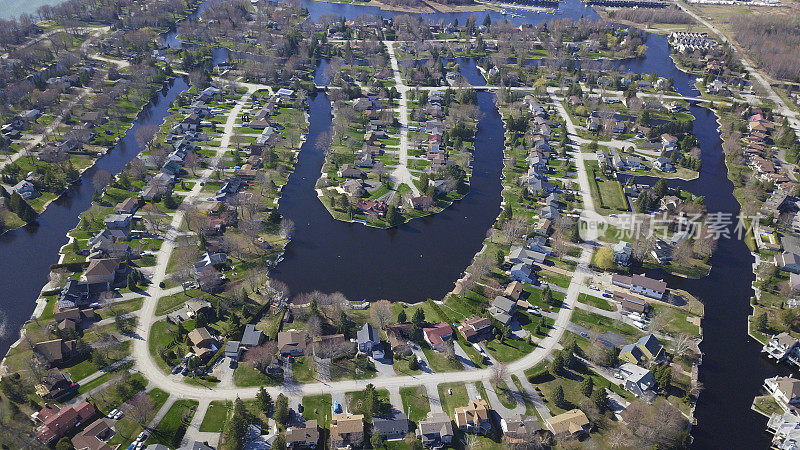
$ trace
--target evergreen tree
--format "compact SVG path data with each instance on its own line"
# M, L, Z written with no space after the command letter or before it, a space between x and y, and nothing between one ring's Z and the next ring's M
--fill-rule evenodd
M262 386L257 394L256 398L259 404L261 410L265 415L269 416L272 412L273 402L269 393L265 390L263 386Z
M127 279L127 286L129 290L134 291L136 290L137 286L137 282L136 271L134 270L128 274Z
M566 401L564 392L563 387L559 384L556 388L553 393L553 402L556 406L560 408L565 409Z
M586 397L590 397L594 389L593 378L587 375L581 383L580 387L582 394Z
M237 397L234 403L233 412L224 431L224 441L227 445L228 448L238 449L242 448L243 441L246 435L246 431L250 421L249 419L249 415L242 401Z
M412 323L419 325L422 325L425 321L425 316L424 312L422 308L417 308L412 316Z
M286 450L287 448L285 437L283 434L278 434L280 435L277 435L270 448L272 450Z
M756 316L754 320L754 326L757 330L761 332L765 332L767 329L767 317L766 312L762 312L762 313Z
M559 351L555 351L553 355L553 359L550 364L549 369L550 373L554 376L559 376L563 373L565 365L565 360L563 352Z
M401 214L398 209L395 205L390 205L388 208L386 218L388 222L391 226L396 226L402 223L403 219Z
M590 397L590 399L595 405L598 409L601 414L605 412L607 408L608 400L607 395L604 389L600 388L593 391Z
M290 417L290 412L288 402L288 398L282 393L277 396L274 407L273 417L275 421L284 426L287 424Z
M378 433L374 433L370 438L370 442L372 449L377 450L382 450L386 449L386 440L383 436Z

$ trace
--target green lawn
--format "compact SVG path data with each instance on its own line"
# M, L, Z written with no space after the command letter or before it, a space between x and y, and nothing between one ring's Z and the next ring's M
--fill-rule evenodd
M463 383L443 383L438 386L438 392L443 410L452 418L454 413L453 411L455 407L467 406L470 400L465 386ZM452 389L452 394L448 393Z
M460 362L450 360L442 353L426 347L423 347L423 352L431 368L435 372L445 372L460 371L464 369Z
M315 366L313 358L304 356L292 359L292 367L293 377L295 381L303 383L308 383L316 380L315 372Z
M199 429L202 432L221 432L228 418L228 415L232 408L232 401L227 401L215 400L210 403Z
M528 354L536 348L536 344L534 343L529 344L526 340L518 340L506 339L503 343L496 341L486 342L485 347L493 357L500 362L507 363L517 360Z
M304 396L302 402L304 408L303 417L308 420L317 419L319 427L327 428L332 414L332 398L330 394Z
M412 387L401 387L399 392L402 400L404 412L407 412L410 420L417 423L422 418L426 417L430 409L430 405L427 393L427 389L423 386L416 386Z
M198 404L197 400L182 399L178 399L170 408L164 417L159 423L146 443L149 444L161 444L171 447L175 447L179 446L188 425L190 423Z
M365 410L362 406L362 402L364 398L364 391L355 391L346 393L346 400L349 412L356 414L363 414L368 418L372 417L372 412ZM382 400L384 403L389 404L389 393L387 389L376 389L375 392L378 398Z
M601 174L596 161L586 161L585 164L590 184L590 190L598 212L606 215L614 212L629 211L628 204L621 185L617 180L607 179Z
M283 381L282 376L277 377L266 374L256 369L250 362L240 362L234 372L234 382L236 386L244 387L261 386L265 385L269 386L280 385Z
M616 309L609 302L602 298L593 296L584 293L580 293L578 299L578 301L585 304L601 309L609 311L615 311Z
M576 324L583 326L599 334L608 331L613 331L631 340L635 340L645 334L632 326L619 321L579 309L574 309L572 316L571 321Z

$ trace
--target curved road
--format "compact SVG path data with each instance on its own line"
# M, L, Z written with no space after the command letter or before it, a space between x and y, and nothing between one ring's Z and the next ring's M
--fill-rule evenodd
M255 397L260 387L223 387L210 388L186 384L180 375L167 375L156 364L149 350L147 341L152 324L157 320L154 313L159 299L167 293L157 286L166 276L166 266L175 247L174 241L167 239L157 257L157 264L146 302L138 313L141 338L134 340L133 353L137 368L150 382L150 387L157 387L176 396L204 400L226 400ZM588 267L591 257L591 244L583 244L579 262L567 291L564 305L556 318L554 327L549 335L541 341L535 351L508 365L509 372L525 378L522 372L540 362L559 346L559 342L568 325L582 287L592 272ZM379 377L368 381L378 388L386 388L393 390L400 387L420 385L434 386L441 382L473 382L488 379L491 375L490 369L442 373L424 373L419 375ZM271 395L289 391L294 397L324 393L339 393L362 390L365 382L361 380L346 380L344 381L286 385L266 388ZM594 205L590 194L588 178L584 170L583 156L578 148L573 148L572 154L578 164L579 185L588 217L594 218ZM236 118L255 87L249 84L248 91L232 110L225 125L221 144L214 159L219 160L229 144ZM183 211L178 211L174 216L171 226L174 231L178 229L183 219ZM196 184L184 202L192 202L200 193L200 182ZM574 126L566 115L569 133L576 137ZM597 236L590 229L585 239L590 242ZM211 168L203 173L203 179L211 176Z

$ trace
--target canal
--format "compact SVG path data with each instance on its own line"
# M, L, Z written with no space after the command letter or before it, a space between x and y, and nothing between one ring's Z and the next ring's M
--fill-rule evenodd
M119 173L143 148L137 141L135 136L138 128L161 124L168 113L169 106L178 94L189 88L184 78L177 78L156 94L149 104L145 106L123 138L105 155L96 161L95 165L84 172L81 177L81 183L72 186L40 215L36 223L0 235L0 291L0 354L5 354L9 347L18 337L20 327L29 318L34 306L34 302L43 286L47 283L50 265L58 262L60 248L67 243L66 233L77 225L79 215L90 207L94 190L92 178L96 172L102 170L114 174Z
M392 230L380 230L333 220L313 191L324 157L315 146L315 137L331 126L331 105L324 92L310 96L310 130L281 199L280 212L296 222L296 237L286 249L285 258L273 275L287 283L294 293L318 290L325 292L341 291L351 299L383 299L413 301L439 297L448 291L479 248L488 228L500 211L503 140L503 127L491 94L481 92L477 101L483 114L479 122L470 194L438 215L416 220ZM750 404L764 378L787 371L772 365L759 355L759 345L747 335L752 257L743 242L735 238L723 238L711 259L713 267L708 276L695 281L663 275L672 287L688 290L705 303L703 359L699 377L704 388L695 414L699 424L692 429L696 448L769 448L769 437L764 431L765 419L750 410ZM142 112L133 127L110 153L84 174L82 184L73 187L41 215L38 224L10 232L0 238L0 292L4 292L0 304L0 352L5 352L33 308L33 301L46 281L50 264L57 262L59 248L66 243L65 233L77 224L78 215L90 206L92 194L91 178L97 169L117 173L141 150L134 138L135 127L162 122L169 104L187 84L180 78L163 91ZM708 210L737 214L739 209L728 178L713 112L693 106L694 130L700 142L703 163L699 179L679 183L692 192L704 196ZM679 71L669 57L669 49L664 36L648 35L646 58L612 62L614 68L639 73L654 73L674 79L678 93L695 96L694 76ZM590 7L578 0L562 1L553 15L522 11L513 18L489 11L492 21L509 20L517 25L561 18L598 17ZM327 13L352 18L365 14L391 17L397 14L368 7L301 0L315 21ZM445 14L439 13L422 15L430 22L458 20L464 24L470 13ZM459 60L462 74L473 82L480 75L467 66L475 61ZM181 45L174 30L165 36L165 42L174 49ZM485 13L475 14L481 21Z

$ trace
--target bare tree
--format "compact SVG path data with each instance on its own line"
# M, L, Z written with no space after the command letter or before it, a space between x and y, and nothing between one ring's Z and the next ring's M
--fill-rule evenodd
M499 363L492 366L491 375L490 379L492 383L497 384L501 381L504 381L509 375L507 364Z
M277 351L277 347L274 341L267 341L265 344L251 348L245 353L245 361L252 363L253 367L262 372L265 372L270 365L274 362Z
M95 192L102 192L110 183L112 178L111 174L107 171L103 170L99 170L92 176L92 181Z
M382 300L372 304L370 307L370 315L374 324L376 324L379 328L383 329L392 322L394 315L390 304L387 300Z
M155 405L150 396L145 393L141 393L136 395L127 402L130 407L127 414L138 424L142 427L146 427L152 418L155 412Z

